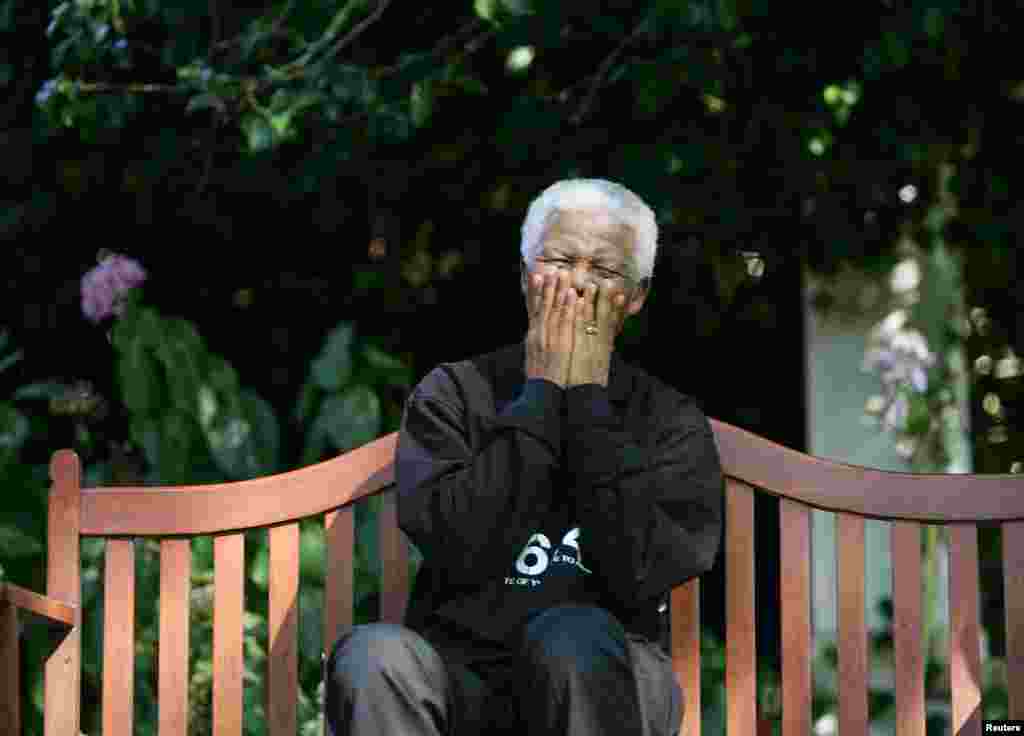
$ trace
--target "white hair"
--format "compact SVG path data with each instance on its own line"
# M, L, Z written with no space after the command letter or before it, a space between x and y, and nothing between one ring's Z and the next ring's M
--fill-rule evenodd
M549 220L557 211L571 209L599 211L605 214L617 224L629 226L635 235L635 243L632 266L637 280L652 277L657 245L658 229L653 211L641 198L622 185L602 179L570 179L559 181L545 189L530 204L521 231L521 255L529 268L543 248L543 235Z

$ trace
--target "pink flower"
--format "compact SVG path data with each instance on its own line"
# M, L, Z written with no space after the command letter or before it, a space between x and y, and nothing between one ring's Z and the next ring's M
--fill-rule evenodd
M113 315L121 315L124 309L123 298L129 290L142 284L148 275L136 260L117 254L112 254L103 259L97 266L89 271L82 277L81 288L82 310L85 317L96 324Z

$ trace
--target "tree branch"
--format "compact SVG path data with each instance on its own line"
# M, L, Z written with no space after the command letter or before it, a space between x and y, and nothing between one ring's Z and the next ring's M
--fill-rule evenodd
M352 29L349 33L334 44L324 57L324 60L332 58L343 48L379 19L383 12L390 4L391 0L379 0L377 7L370 15Z
M570 122L574 125L579 125L589 112L601 83L607 75L610 68L616 59L626 47L630 43L637 37L649 17L645 14L628 36L622 39L616 47L602 62L593 78L587 93L576 112L570 118Z

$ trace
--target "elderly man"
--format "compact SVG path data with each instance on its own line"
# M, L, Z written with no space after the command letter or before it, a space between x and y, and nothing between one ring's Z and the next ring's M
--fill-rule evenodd
M710 568L717 553L723 512L724 480L710 425L694 400L620 360L613 346L627 316L639 312L648 293L658 237L653 212L631 191L605 180L558 181L532 202L522 229L522 286L530 319L525 341L473 359L440 365L424 377L407 400L398 442L396 468L400 527L424 554L404 626L376 623L357 627L338 641L327 663L326 716L332 736L527 734L531 736L671 736L680 729L684 703L664 647L667 592Z

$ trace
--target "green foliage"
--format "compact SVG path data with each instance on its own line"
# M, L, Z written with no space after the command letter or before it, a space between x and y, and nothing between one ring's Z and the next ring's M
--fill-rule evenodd
M229 479L246 479L279 471L280 429L275 413L263 399L240 386L236 371L218 355L209 353L194 326L180 319L164 319L153 309L132 298L112 332L122 402L132 415L131 437L143 450L157 478L163 483L184 484L196 468L203 469L201 475L210 475L211 465Z
M166 317L143 303L141 289L131 291L110 333L113 366L121 405L128 414L127 433L143 453L147 468L143 480L147 485L192 484L269 475L295 463L282 457L280 422L273 407L241 384L234 366L208 349L195 326L184 319ZM327 336L321 353L311 362L307 385L294 416L309 440L298 461L303 465L361 445L397 427L402 406L387 392L411 388L412 370L374 340L357 336L354 324L344 322ZM326 552L323 525L319 520L305 520L300 526L300 680L299 711L303 735L318 732L322 702L320 661ZM208 733L211 726L213 547L210 537L192 541L192 629L190 637L190 734ZM266 660L269 547L265 530L247 533L246 692L246 734L262 734L264 677ZM155 735L156 705L153 652L160 627L153 604L159 594L159 542L141 539L137 545L137 628L136 727L141 736ZM99 689L103 667L117 664L102 662L103 541L91 539L82 542L83 688ZM357 537L354 558L356 622L370 621L377 616L380 568L377 526L378 498L356 507ZM30 440L31 421L10 402L0 402L0 483L25 487L28 476L37 487L31 517L45 524L46 467L34 474L18 464L18 450ZM0 577L13 572L21 584L29 567L41 571L44 527L0 522ZM66 402L67 387L53 381L39 381L15 390L17 401ZM109 460L95 456L85 470L86 485L106 483L111 469ZM0 374L21 360L21 352L9 350L7 333L0 333ZM81 721L86 732L98 728L99 713L86 698ZM410 573L415 576L421 557L413 550ZM38 672L29 672L26 680L37 682ZM29 645L30 657L43 643Z

